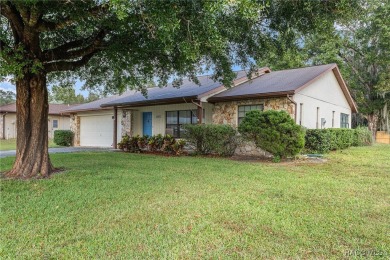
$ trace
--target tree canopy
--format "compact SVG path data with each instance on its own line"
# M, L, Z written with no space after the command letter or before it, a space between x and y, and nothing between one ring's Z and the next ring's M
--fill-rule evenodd
M55 85L51 87L51 91L49 93L49 102L51 103L56 102L54 103L74 104L78 104L90 102L100 99L100 95L96 93L90 91L88 97L85 97L81 94L76 94L76 92L74 88L74 84L70 83L62 85Z
M14 103L16 99L16 95L13 91L9 91L0 89L0 106L12 103Z

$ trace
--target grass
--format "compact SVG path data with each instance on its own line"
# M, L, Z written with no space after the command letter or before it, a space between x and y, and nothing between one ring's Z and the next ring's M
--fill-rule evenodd
M68 154L52 154L52 162L58 167L64 167L68 170L47 180L20 181L1 180L1 240L0 259L37 258L52 259L97 258L101 259L166 258L246 258L250 259L289 258L343 258L348 251L355 255L390 256L390 145L376 145L372 147L353 148L328 155L329 162L322 164L284 164L239 162L226 159L189 157L162 157L150 155L88 152ZM1 159L1 169L5 170L11 167L14 158Z
M0 151L11 150L15 150L16 148L16 139L10 139L4 140L6 139L0 139ZM61 147L62 146L56 145L53 141L53 139L49 139L49 148Z

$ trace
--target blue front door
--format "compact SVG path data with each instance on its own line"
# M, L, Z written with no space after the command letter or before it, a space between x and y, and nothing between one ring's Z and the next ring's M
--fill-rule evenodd
M152 112L143 112L143 135L146 135L151 136L152 134Z

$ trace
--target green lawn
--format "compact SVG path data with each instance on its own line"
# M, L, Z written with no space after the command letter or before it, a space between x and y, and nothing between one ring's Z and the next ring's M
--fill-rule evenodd
M261 259L278 258L343 258L349 249L358 254L375 254L389 258L390 251L390 146L377 145L372 147L353 148L328 155L329 161L323 164L284 164L239 162L226 159L186 157L164 157L134 154L90 152L52 155L52 161L58 167L64 167L68 170L47 180L21 181L1 180L1 240L0 258L80 259L91 258L107 259L184 258L234 258ZM11 168L14 158L1 159L2 170Z
M0 139L0 151L9 150L15 150L16 148L16 139L7 139L9 140ZM49 148L57 147L61 147L54 143L52 139L49 139Z

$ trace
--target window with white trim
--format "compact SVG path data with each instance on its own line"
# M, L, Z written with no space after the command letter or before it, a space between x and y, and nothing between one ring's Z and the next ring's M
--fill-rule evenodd
M255 104L253 105L244 105L238 106L238 124L240 124L245 116L249 111L257 110L259 111L263 111L264 109L264 105L262 104Z
M349 114L347 114L341 113L340 116L340 127L343 128L349 128Z

